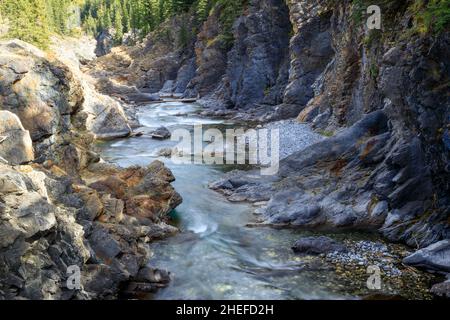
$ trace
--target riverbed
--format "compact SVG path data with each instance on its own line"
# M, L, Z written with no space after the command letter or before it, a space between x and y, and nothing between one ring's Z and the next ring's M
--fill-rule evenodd
M229 202L221 195L207 188L210 182L220 179L229 168L218 166L187 164L175 164L168 158L158 156L158 151L165 148L171 148L177 143L169 140L162 141L151 139L150 132L162 125L167 127L170 131L180 128L191 130L194 124L201 124L209 128L229 126L234 125L218 119L206 119L198 115L200 107L194 104L172 102L140 107L137 114L142 127L143 136L100 144L102 158L124 167L135 165L147 165L155 160L161 160L171 169L176 179L174 186L181 195L184 201L172 214L172 223L181 230L179 234L168 239L151 244L153 256L149 263L151 267L170 270L172 281L168 287L160 290L149 298L154 299L337 299L354 299L359 297L354 292L365 291L365 279L357 280L349 287L348 279L344 278L329 265L311 257L295 255L291 248L295 241L309 233L291 229L253 228L245 227L250 223L255 222L257 218L254 214L255 208L248 204Z

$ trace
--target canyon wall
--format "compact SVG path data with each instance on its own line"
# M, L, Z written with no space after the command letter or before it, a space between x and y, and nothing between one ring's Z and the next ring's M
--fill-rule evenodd
M401 241L415 247L424 247L450 236L449 220L449 116L449 62L445 57L450 50L449 33L421 34L413 31L415 15L411 8L412 2L385 1L382 6L382 30L368 30L364 17L357 19L354 2L348 1L289 1L287 9L281 1L262 1L257 3L251 2L245 16L235 22L235 44L228 54L227 67L215 90L200 101L211 108L227 108L235 111L231 115L238 119L272 120L295 117L301 122L308 122L319 132L331 138L282 161L281 186L265 188L239 185L232 191L254 200L255 193L267 193L259 197L271 199L266 215L269 222L294 224L300 227L340 230L356 229L377 230L392 241ZM277 27L269 23L259 22L259 29L267 25L275 42L271 46L258 46L263 36L250 37L252 14L260 16L273 11L278 13L277 19L289 19L293 28L288 51L280 50L281 43L285 43L285 24L277 21ZM263 98L261 87L256 86L262 79L277 88L276 99L271 99L270 89ZM278 70L272 74L274 64L263 58L276 55ZM252 82L254 92L248 94L245 83ZM263 69L262 73L253 73L254 68ZM289 72L283 73L287 59ZM264 69L255 57L263 59ZM244 62L237 68L234 60ZM278 189L280 195L270 195ZM259 55L253 56L255 46Z
M0 42L0 299L105 299L154 291L170 281L168 273L146 267L150 256L148 242L171 235L178 230L166 224L169 214L183 200L171 185L175 178L161 162L155 162L144 168L135 167L123 169L104 163L95 152L94 140L125 136L131 132L129 121L119 101L98 93L89 79L80 69L79 57L69 57L77 50L68 50L66 46L49 54L21 41L13 40ZM69 279L80 271L79 284Z
M170 93L176 87L178 95L187 82L184 97L197 97L206 109L205 114L228 116L235 119L265 121L294 118L311 124L314 129L331 138L301 154L295 154L282 161L280 179L286 182L281 191L291 190L293 204L286 203L285 196L278 196L273 208L267 208L268 220L335 229L362 229L377 230L393 241L402 241L412 246L423 247L449 237L449 155L450 147L449 118L449 63L446 57L450 48L450 37L447 30L438 34L418 32L415 28L416 14L412 1L382 1L382 29L369 30L366 23L365 2L320 0L264 0L249 2L232 26L233 40L228 46L224 40L221 22L221 7L217 6L183 46L173 40L182 25L192 27L194 22L184 17L176 17L168 21L158 33L150 35L138 49L128 49L136 57L132 65L109 74L119 80L119 74L135 72L137 65L147 76L139 78L139 87ZM171 41L158 39L165 29ZM314 210L300 210L304 203L312 206ZM282 216L290 211L290 219ZM102 57L107 62L111 56Z

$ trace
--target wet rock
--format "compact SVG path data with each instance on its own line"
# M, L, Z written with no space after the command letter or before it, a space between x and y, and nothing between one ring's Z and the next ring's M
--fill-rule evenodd
M434 285L431 290L432 293L440 297L446 298L450 298L450 280L447 280L447 281Z
M172 156L173 150L170 148L162 148L164 149L160 149L157 154L159 156L169 158Z
M333 252L343 252L347 250L345 246L330 238L322 236L323 237L311 237L303 238L297 241L292 248L296 253L311 254L316 255L328 253Z
M427 269L428 270L443 272L450 272L450 240L444 240L433 244L427 247L417 251L413 254L405 258L403 262L406 264Z
M167 284L171 281L170 274L171 273L165 270L154 269L147 267L141 269L136 277L136 280L140 282L158 283Z
M170 139L171 135L171 132L165 127L161 127L151 133L151 135L153 139L163 140Z

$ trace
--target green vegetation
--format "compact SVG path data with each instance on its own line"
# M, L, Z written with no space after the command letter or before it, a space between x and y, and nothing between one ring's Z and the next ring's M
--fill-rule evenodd
M376 3L381 7L383 16L383 24L389 28L396 27L389 25L390 21L394 21L395 16L402 12L408 11L412 16L414 20L414 24L413 33L418 32L422 34L428 33L439 34L449 29L450 25L450 0L411 0L407 1L389 0L380 0ZM352 16L353 22L357 25L364 23L365 9L374 2L367 0L352 0Z
M141 38L157 28L163 22L169 17L179 13L188 11L192 6L200 4L204 5L204 1L194 0L86 0L81 11L81 18L83 22L84 30L90 34L97 35L106 30L113 28L115 33L115 39L117 43L121 43L124 34L130 31Z
M5 37L10 38L17 38L21 40L26 41L45 49L49 43L49 38L52 33L64 35L72 35L79 31L79 22L76 16L77 8L83 2L80 0L0 0L0 16L2 16L2 27L6 29Z
M81 13L84 29L89 33L97 35L106 30L113 28L115 32L115 37L118 44L122 41L123 34L131 31L140 38L155 30L165 21L169 18L177 14L184 12L189 12L198 24L204 21L209 15L214 7L220 8L220 19L223 41L227 46L232 40L232 26L235 20L242 12L247 0L86 0ZM186 26L181 26L180 42L184 45L190 37L190 30L187 30Z
M134 38L142 38L152 31L158 29L161 24L169 18L180 13L187 12L193 17L194 24L198 27L210 15L214 8L218 12L221 33L218 38L225 47L230 47L233 41L232 26L237 17L243 12L248 0L0 0L0 35L9 38L17 38L34 44L44 49L48 47L50 36L54 34L69 35L79 35L81 31L96 36L107 30L113 30L115 43L120 44L123 40L123 36L131 31ZM181 45L185 47L192 37L192 33L199 30L188 29L186 20L185 25L181 26L178 38Z
M415 22L415 26L418 32L423 33L430 33L439 34L449 29L450 27L450 0L432 0L428 1L420 0L415 0L412 9L413 14L414 12Z
M232 31L232 28L235 21L242 13L244 8L248 1L234 0L218 0L216 1L220 8L220 15L219 20L221 24L221 30L222 32L220 36L221 40L224 45L224 49L228 49L232 45L234 38Z

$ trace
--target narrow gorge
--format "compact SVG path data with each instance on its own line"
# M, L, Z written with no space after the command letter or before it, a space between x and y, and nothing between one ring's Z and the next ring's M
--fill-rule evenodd
M175 12L138 40L131 31L117 44L117 31L112 27L92 35L64 36L52 34L48 48L40 48L19 39L0 39L0 299L295 299L432 299L450 297L450 62L449 22L439 20L439 12L450 13L449 1L325 0L250 0L246 1L192 1L182 10ZM264 176L258 166L236 166L177 164L171 159L176 141L165 140L178 128L193 131L196 124L221 132L231 128L280 130L280 168L276 175ZM377 4L381 9L381 29L367 28L368 6ZM375 267L382 273L382 287L374 289L367 285L368 272ZM79 271L80 287L70 288L71 268ZM0 13L0 36L4 36ZM198 10L206 2L208 10Z

